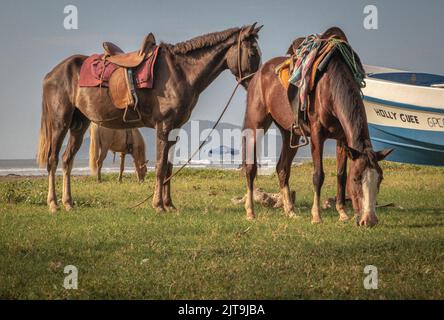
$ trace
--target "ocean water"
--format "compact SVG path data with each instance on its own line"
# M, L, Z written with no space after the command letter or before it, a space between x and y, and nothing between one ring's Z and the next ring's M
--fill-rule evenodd
M47 175L46 168L39 168L34 159L15 159L11 160L0 160L0 176L42 176ZM212 168L235 169L239 168L240 163L234 162L215 163L208 160L194 160L186 167L195 168ZM90 170L88 166L88 160L80 159L75 161L72 173L74 175L90 175ZM102 173L119 173L119 162L105 161L102 169ZM132 160L127 158L125 165L125 172L134 172L135 170ZM276 165L276 161L267 159L260 164L264 168L273 167ZM60 162L57 171L57 175L62 175L62 168ZM149 162L148 167L148 171L155 169L154 164ZM184 162L180 162L175 163L175 167L181 166Z
M0 176L43 176L47 174L46 168L39 168L34 159L16 159L12 160L0 160ZM194 160L186 167L195 168L208 168L237 169L240 167L240 162L214 162L207 160ZM74 162L74 167L72 171L72 175L90 175L90 170L88 166L88 160L80 159ZM102 173L119 173L119 162L105 161L105 162L102 168ZM274 168L276 164L276 159L264 159L260 164L261 169ZM127 159L125 165L125 172L129 173L135 171L132 161L133 160ZM62 174L62 169L59 161L57 172L58 176ZM148 165L148 171L155 169L154 164L150 163ZM181 166L184 162L180 162L175 163L175 167ZM298 159L303 161L305 159Z
M0 176L40 176L47 175L46 168L39 168L34 159L22 159L4 160L0 159ZM188 167L193 168L212 168L235 169L239 168L240 164L239 157L233 157L234 161L212 161L208 159L192 160ZM85 155L80 154L75 160L72 175L89 175L90 172L88 164L88 160ZM102 169L102 173L119 173L119 168L120 158L117 156L114 162L111 152L104 162ZM310 151L308 145L297 152L294 162L297 163L311 161ZM275 168L278 158L265 158L260 161L260 167L263 169L270 169ZM326 143L324 150L324 158L335 157L335 143L330 140ZM127 156L125 163L125 172L134 172L134 166L131 156ZM148 170L154 170L154 155L149 156ZM175 167L181 166L187 159L181 161L176 159L174 163ZM59 161L59 165L57 171L58 175L62 174L61 161Z
M46 168L39 168L36 163L35 159L15 159L13 160L0 160L0 176L16 175L19 176L39 176L47 174ZM73 172L74 175L88 175L89 173L88 160L80 159L75 161ZM119 172L119 165L116 161L115 165L111 162L106 164L102 170L103 173L112 172ZM61 164L59 161L59 165L57 170L57 174L62 174ZM125 169L130 170L135 168L130 168L130 161Z

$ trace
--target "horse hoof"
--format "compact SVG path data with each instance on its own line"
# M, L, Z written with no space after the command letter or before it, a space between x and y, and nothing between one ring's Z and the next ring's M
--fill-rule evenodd
M176 207L173 205L165 205L164 208L166 211L171 212L177 211Z
M166 211L164 207L162 206L157 206L155 207L154 208L155 212L160 214L161 213L165 213Z
M339 220L341 222L345 222L350 220L350 217L347 215L340 215Z
M247 213L247 217L246 215L247 220L252 221L256 219L256 217L254 213Z
M64 206L66 211L69 211L67 212L74 210L74 206L71 204L65 204Z
M318 218L312 218L311 223L313 225L317 224L321 224L323 222L321 218L320 217Z
M52 213L58 213L56 212L60 210L60 207L56 204L55 203L51 203L49 206L49 212Z

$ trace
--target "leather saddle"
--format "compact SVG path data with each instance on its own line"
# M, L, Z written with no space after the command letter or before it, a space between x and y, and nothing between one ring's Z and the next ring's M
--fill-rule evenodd
M141 120L141 115L137 108L138 100L135 86L134 71L138 67L148 58L153 54L153 51L156 46L156 41L154 35L151 33L144 37L140 50L126 53L118 46L110 42L104 42L103 47L105 51L103 59L112 63L118 67L112 74L109 80L109 92L112 100L115 106L120 109L126 109L123 118L124 122L136 122ZM138 118L133 120L128 120L127 116L128 108L131 107L138 113Z
M156 41L154 35L151 33L144 37L141 48L137 51L126 53L119 47L111 42L104 42L103 47L105 51L105 59L112 63L125 68L134 68L140 65L147 56L152 52L152 48L156 46Z

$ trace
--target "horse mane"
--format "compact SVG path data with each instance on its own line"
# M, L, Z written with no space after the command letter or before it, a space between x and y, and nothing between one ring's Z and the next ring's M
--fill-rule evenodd
M348 129L352 130L351 136L354 138L354 145L349 145L349 147L359 148L358 150L362 151L371 147L371 143L369 139L369 133L367 124L367 120L359 86L353 77L352 72L339 53L335 53L330 62L327 70L329 77L329 82L333 104L334 106L339 106L339 110L334 110L337 115L341 114L346 122L352 125L348 128L343 128L344 131ZM358 67L363 69L359 56L355 52L355 60L358 65Z
M218 32L209 33L204 35L198 36L189 40L182 42L180 42L174 45L167 45L171 51L176 54L185 54L192 51L213 46L226 40L232 36L236 33L240 32L241 28L231 28L226 30Z

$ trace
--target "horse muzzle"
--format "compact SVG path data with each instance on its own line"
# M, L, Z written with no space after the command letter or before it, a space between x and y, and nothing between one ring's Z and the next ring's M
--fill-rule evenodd
M357 226L369 227L373 227L377 225L378 223L378 219L375 213L373 212L365 212L361 215L358 215L356 219L356 222Z

